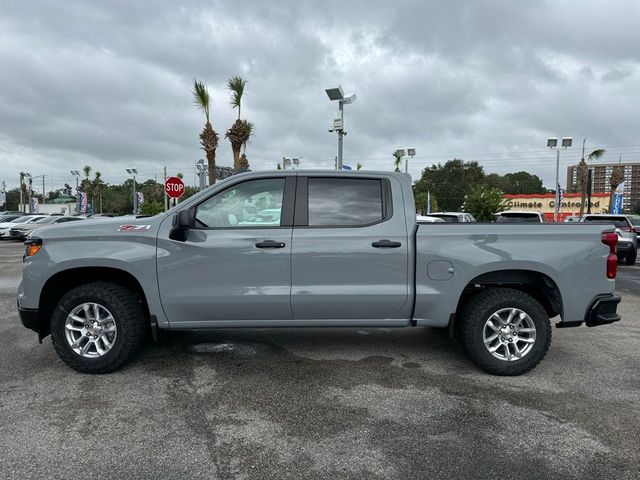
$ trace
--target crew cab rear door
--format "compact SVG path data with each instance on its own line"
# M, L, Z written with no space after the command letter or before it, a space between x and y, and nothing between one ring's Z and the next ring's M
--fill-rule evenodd
M400 182L393 177L388 178L370 177L362 173L352 175L342 173L304 176L300 174L298 178L292 249L292 290L291 301L293 316L296 320L325 320L327 324L364 325L403 325L408 323L411 306L409 300L409 241ZM392 182L397 183L396 188L392 188Z

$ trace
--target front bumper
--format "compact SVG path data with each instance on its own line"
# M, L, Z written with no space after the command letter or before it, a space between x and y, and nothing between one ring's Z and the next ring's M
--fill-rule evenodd
M23 326L37 333L38 333L38 338L40 343L42 343L42 339L49 335L49 328L44 326L41 321L38 309L34 309L22 308L18 303L18 311L21 322Z

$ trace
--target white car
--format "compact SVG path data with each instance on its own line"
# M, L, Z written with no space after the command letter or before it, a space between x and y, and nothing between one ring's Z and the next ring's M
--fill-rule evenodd
M496 221L499 223L545 223L544 216L541 212L527 211L523 211L509 210L509 211L498 212Z
M428 216L435 217L442 219L445 223L465 223L476 222L475 218L471 214L463 212L433 212L428 214Z
M27 215L15 219L9 222L0 223L0 238L10 238L9 231L12 227L17 226L21 224L30 223L42 219L46 217L46 215Z
M430 216L416 215L416 219L418 224L427 223L445 223L445 220L436 217Z

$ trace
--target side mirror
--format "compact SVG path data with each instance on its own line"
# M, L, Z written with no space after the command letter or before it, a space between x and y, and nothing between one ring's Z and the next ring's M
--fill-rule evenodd
M187 236L188 232L193 226L194 219L191 210L181 210L174 215L172 221L172 228L169 234L169 238L173 240L186 241Z

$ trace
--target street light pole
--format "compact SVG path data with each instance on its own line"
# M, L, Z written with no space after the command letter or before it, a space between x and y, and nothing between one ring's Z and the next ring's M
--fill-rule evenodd
M76 178L76 214L80 214L79 201L79 178L80 172L77 170L70 170L71 175L74 175Z
M338 135L338 153L336 163L336 169L342 170L343 166L343 138L347 133L344 129L344 104L352 104L357 98L355 93L347 97L346 98L340 85L336 87L325 90L330 100L339 102L339 118L334 120L333 125L329 132L335 131Z
M136 211L136 199L137 201L136 194L136 184L135 175L138 173L136 168L127 168L126 170L131 176L132 174L133 182L133 215L135 216L137 212Z
M339 103L340 121L341 128L338 132L338 150L337 169L342 171L343 167L343 136L347 134L344 131L344 101L340 99Z
M554 189L556 193L556 199L554 209L554 222L558 222L558 217L560 206L560 194L559 173L560 151L558 147L558 139L554 137L550 137L547 142L547 146L552 149L557 147L556 154L556 162L555 181L555 185ZM562 137L562 141L561 146L568 149L572 144L572 137Z

